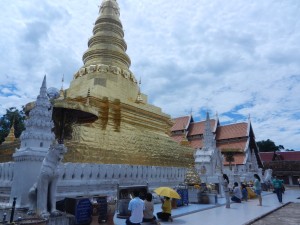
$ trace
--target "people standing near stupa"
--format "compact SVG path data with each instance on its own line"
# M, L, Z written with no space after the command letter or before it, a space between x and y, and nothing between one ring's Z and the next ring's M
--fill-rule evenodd
M276 176L275 176L272 182L273 183L274 191L275 192L280 203L284 203L282 201L282 192L283 180L278 179Z
M226 203L226 208L230 208L230 203L229 190L229 186L228 188L229 183L229 179L227 175L225 174L223 174L223 180L221 184L222 184L225 195Z
M259 201L259 205L257 206L262 206L262 201L261 190L262 192L261 184L261 180L258 174L254 174L254 179L255 177L254 184L254 188L255 192L258 197Z

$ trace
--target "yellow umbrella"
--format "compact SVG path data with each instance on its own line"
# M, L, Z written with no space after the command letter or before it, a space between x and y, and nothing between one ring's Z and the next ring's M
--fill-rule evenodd
M170 198L181 199L181 198L177 192L173 189L169 187L160 187L156 189L155 188L154 192L159 195L162 196L168 197Z

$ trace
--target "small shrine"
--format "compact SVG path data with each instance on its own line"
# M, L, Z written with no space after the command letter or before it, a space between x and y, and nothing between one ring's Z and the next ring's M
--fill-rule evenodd
M205 123L205 129L203 135L204 145L202 149L197 149L194 155L195 159L195 166L200 176L202 181L206 183L211 183L215 184L220 182L220 177L222 176L223 168L223 158L220 150L216 147L216 143L213 132L211 130L209 114L207 112L207 115Z
M29 119L25 121L25 129L20 136L21 144L19 149L17 149L13 156L14 161L12 186L10 203L13 201L13 197L17 197L17 206L22 205L27 205L28 201L28 192L30 188L35 181L40 171L42 162L46 155L50 146L55 139L54 133L51 131L54 125L52 121L52 106L47 95L46 76L45 76L38 96L34 107L29 114Z

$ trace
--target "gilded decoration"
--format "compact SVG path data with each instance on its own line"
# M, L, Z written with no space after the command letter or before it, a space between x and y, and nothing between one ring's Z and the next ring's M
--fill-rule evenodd
M74 74L73 78L76 79L83 76L93 73L98 72L105 73L109 73L109 72L116 75L122 75L122 77L131 81L136 84L138 83L133 73L126 69L122 69L119 67L115 66L111 66L102 64L97 64L99 65L88 65L90 66L80 68L79 71Z

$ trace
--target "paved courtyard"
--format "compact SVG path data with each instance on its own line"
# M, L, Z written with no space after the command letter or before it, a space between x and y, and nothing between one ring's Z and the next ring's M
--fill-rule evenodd
M178 207L177 209L173 209L172 212L174 219L173 223L167 222L161 222L162 225L172 224L177 225L247 225L253 222L258 222L257 219L272 212L277 209L280 208L284 209L285 204L289 202L300 203L300 193L300 189L296 188L288 188L283 196L284 205L283 205L278 202L276 195L270 192L264 192L263 199L263 206L258 206L258 199L252 199L247 202L244 202L240 204L236 203L231 204L231 209L226 209L224 205L224 199L219 197L219 205L192 204L187 206ZM286 225L293 225L300 224L299 216L294 219L296 219L296 223L292 220L288 221L291 223L282 223ZM125 220L121 219L115 218L115 225L125 225ZM280 217L291 217L293 213L287 214L283 213L278 215L277 211L273 215ZM160 204L155 204L155 212L160 212ZM262 225L267 223L253 223L256 225ZM289 210L289 205L286 205L288 212ZM280 223L271 223L276 225ZM299 215L299 207L297 211Z
M187 206L182 206L172 210L172 214L174 219L173 223L167 222L161 222L162 225L214 225L275 225L300 225L300 213L299 215L300 205L300 188L288 188L283 196L284 205L279 203L275 194L270 192L263 192L263 206L258 206L258 199L252 199L247 202L237 203L232 203L230 209L225 208L225 198L218 198L218 205L210 204L190 204ZM114 217L115 225L125 225L125 219L121 219ZM161 204L155 204L155 213L161 211ZM96 217L92 224L93 225L99 225ZM18 212L16 212L15 217L18 218ZM0 210L0 215L2 218L2 210ZM142 224L146 225L147 223Z

